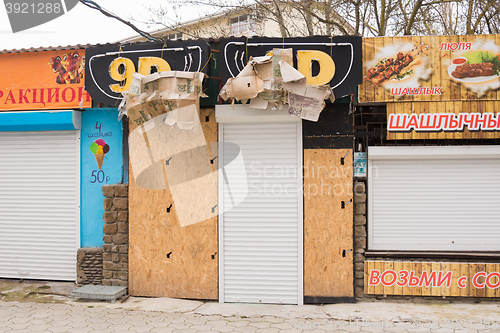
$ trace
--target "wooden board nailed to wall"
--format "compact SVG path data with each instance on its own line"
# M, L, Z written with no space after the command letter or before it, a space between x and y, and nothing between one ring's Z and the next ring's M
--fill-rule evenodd
M184 207L178 207L175 203L169 185L164 189L150 189L137 186L132 168L129 179L129 227L130 231L129 260L129 294L136 296L168 297L198 299L217 299L218 293L217 216L195 223L183 226L179 218L179 211ZM217 142L218 131L213 109L200 109L199 117L204 137L207 142ZM161 181L170 185L177 179L169 179L166 169L167 165L164 162L159 171ZM210 148L216 146L208 146L211 159L218 154ZM217 187L202 189L207 192L212 190L216 195ZM131 133L137 126L130 121L130 129ZM215 173L216 164L209 164ZM154 185L157 181L148 182Z
M354 297L353 282L353 204L344 204L352 199L353 185L352 176L352 149L304 149L304 156L304 295L314 297Z
M500 297L500 263L466 263L444 262L407 262L385 261L365 261L364 265L365 275L364 284L365 295L400 295L433 296L478 297Z

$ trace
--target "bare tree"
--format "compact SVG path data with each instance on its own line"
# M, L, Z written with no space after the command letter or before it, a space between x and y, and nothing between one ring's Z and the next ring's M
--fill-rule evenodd
M405 35L420 35L498 33L500 28L500 0L494 0L231 0L227 1L215 0L166 0L167 5L156 8L148 8L151 16L141 21L154 25L162 25L168 29L177 30L194 37L227 37L232 34L228 26L229 17L234 13L249 13L257 27L263 22L273 22L278 26L281 37L324 35L396 36ZM209 26L183 24L179 9L188 6L196 8L204 7L211 14ZM262 32L256 31L257 36Z

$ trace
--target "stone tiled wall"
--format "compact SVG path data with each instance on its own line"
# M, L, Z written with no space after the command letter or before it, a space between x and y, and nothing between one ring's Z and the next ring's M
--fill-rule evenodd
M103 262L103 248L80 248L77 252L77 283L83 285L91 284L98 285L102 284Z
M355 243L354 247L355 251L355 297L364 297L364 267L365 253L367 245L367 232L366 228L367 224L366 209L366 186L365 182L359 181L354 182L354 201L355 205L354 220L354 235Z
M102 192L105 197L104 202L104 207L105 211L103 215L104 227L103 229L104 233L103 239L105 244L103 247L103 277L102 284L109 286L128 286L128 253L129 235L128 212L128 185L124 184L117 184L113 185L106 185L102 187Z

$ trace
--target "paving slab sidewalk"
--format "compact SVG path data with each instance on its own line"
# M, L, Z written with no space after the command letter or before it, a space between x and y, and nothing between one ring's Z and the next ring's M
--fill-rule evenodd
M75 284L50 286L50 290L59 295L51 300L47 299L29 298L38 291L47 289L36 285L26 286L14 284L7 292L0 282L1 295L7 295L14 289L27 295L19 300L9 301L14 296L3 296L4 301L0 303L0 332L75 332L167 332L191 333L202 332L280 333L291 332L436 332L441 333L500 332L500 301L475 302L471 301L451 302L447 300L421 299L416 301L394 300L364 300L354 304L310 305L299 306L287 305L241 304L225 304L166 298L130 297L126 302L113 304L103 301L69 300L65 293L69 294L72 288L76 288Z

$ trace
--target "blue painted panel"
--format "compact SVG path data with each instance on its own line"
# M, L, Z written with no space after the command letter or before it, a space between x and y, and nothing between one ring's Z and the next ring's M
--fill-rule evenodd
M80 111L42 112L25 112L19 111L17 112L0 112L0 132L15 131L46 131L71 130L80 129L81 124Z
M114 184L122 182L123 176L123 138L122 123L118 121L118 111L114 108L108 109L88 109L82 113L81 148L81 247L99 247L103 245L103 212L104 214L103 202L104 196L102 195L101 186L108 184ZM102 138L109 147L109 152L105 154L101 169L99 169L96 157L90 149L91 144Z

